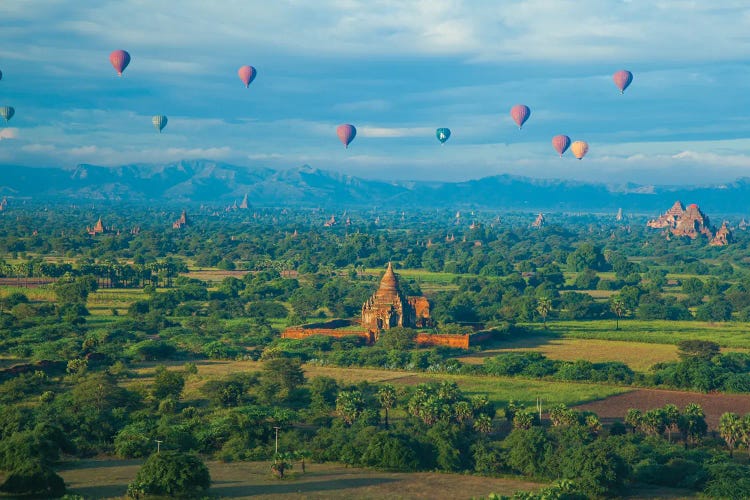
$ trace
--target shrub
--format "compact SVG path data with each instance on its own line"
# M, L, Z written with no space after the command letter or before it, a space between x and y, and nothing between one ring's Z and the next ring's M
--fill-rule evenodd
M211 481L209 471L203 462L195 455L172 451L167 451L151 455L138 472L133 482L128 485L128 496L135 498L142 494L166 495L175 496L196 496L210 487Z
M37 462L31 462L25 464L21 467L12 471L0 487L0 491L13 494L30 495L49 497L61 497L65 492L65 485L64 480L49 467Z

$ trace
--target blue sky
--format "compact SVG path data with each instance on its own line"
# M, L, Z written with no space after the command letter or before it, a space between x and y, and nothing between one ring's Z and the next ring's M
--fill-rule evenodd
M657 0L526 0L488 1L226 0L211 3L204 0L5 0L0 3L0 71L0 105L14 105L17 114L0 133L0 164L69 167L83 162L111 166L202 158L240 165L291 168L305 164L367 178L461 180L503 173L604 182L685 183L723 182L750 175L750 5L747 1ZM558 133L589 142L589 155L582 161L556 155L549 141ZM128 49L133 59L120 79L107 59L114 49ZM508 114L512 105L526 103L533 113L519 132ZM354 123L359 135L346 151L334 131L341 123ZM622 96L610 78L620 68L632 70L635 80ZM243 64L255 65L259 75L247 90L235 73ZM170 124L158 135L150 123L153 114L167 114ZM436 127L450 127L453 136L442 148L434 136Z

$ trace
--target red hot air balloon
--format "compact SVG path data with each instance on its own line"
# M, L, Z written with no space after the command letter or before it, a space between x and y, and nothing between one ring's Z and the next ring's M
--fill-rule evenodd
M558 153L562 157L565 152L569 147L571 143L571 139L566 135L555 135L552 140L552 144L554 148Z
M576 141L571 144L571 150L575 157L580 160L585 156L588 151L589 147L586 141Z
M130 61L130 56L128 52L124 50L116 50L111 53L109 58L112 65L117 72L120 77L123 72L128 65Z
M530 110L528 106L519 104L512 107L510 113L511 116L520 129L523 125L528 119L530 115Z
M257 74L256 69L252 66L246 65L242 65L238 70L238 75L242 82L245 84L246 88L250 86L249 85L255 78Z
M615 84L620 90L622 95L625 90L631 83L633 79L633 76L631 72L626 70L619 70L613 74L613 80Z
M337 127L337 134L339 139L345 146L346 149L348 146L356 136L356 129L353 125L349 124L344 124Z

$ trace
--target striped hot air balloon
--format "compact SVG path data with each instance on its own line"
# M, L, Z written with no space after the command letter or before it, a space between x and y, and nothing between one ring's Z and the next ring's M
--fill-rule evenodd
M438 128L436 131L436 136L440 143L443 144L450 138L451 134L451 132L449 128Z
M348 146L353 140L356 136L356 129L353 125L349 124L342 124L337 127L337 134L339 139L345 146L346 149Z
M167 124L168 120L167 116L161 115L156 115L152 117L152 123L157 130L158 130L160 134L161 132Z
M571 139L566 135L555 135L552 140L552 144L554 148L558 153L562 157L565 152L569 147L571 143Z
M4 119L6 123L13 117L15 113L15 109L13 107L9 106L4 106L0 107L0 116Z
M631 83L633 79L633 76L631 72L626 70L619 70L614 73L612 78L615 84L618 88L622 95L625 90Z
M245 84L246 88L250 86L248 85L254 80L257 75L256 69L252 66L246 65L242 65L238 70L238 75L242 82Z
M510 113L511 116L520 129L522 128L523 124L527 121L530 116L530 109L527 105L519 104L512 107Z
M586 141L576 141L571 144L570 148L573 154L577 159L581 160L588 152L589 146Z
M114 68L117 72L118 76L122 76L123 72L128 65L130 61L130 56L128 52L124 50L115 50L109 55L110 62Z

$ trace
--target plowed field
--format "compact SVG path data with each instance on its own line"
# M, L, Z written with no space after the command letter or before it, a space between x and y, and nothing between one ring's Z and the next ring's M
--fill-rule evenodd
M593 411L605 422L623 418L629 408L635 408L645 411L663 406L670 403L677 405L681 410L689 403L699 404L703 409L706 415L706 420L710 429L716 429L721 415L726 412L731 412L742 415L750 412L750 395L728 394L706 394L678 391L647 389L641 389L613 396L605 399L577 406L575 409Z

